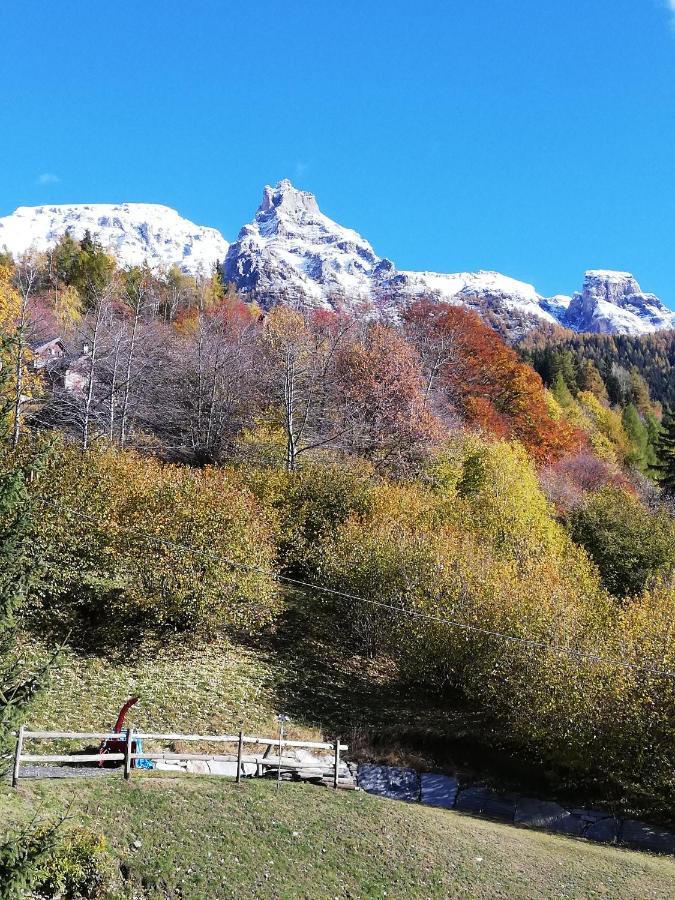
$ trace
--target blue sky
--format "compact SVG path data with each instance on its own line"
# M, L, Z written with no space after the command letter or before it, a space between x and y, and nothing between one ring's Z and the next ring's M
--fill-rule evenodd
M675 307L675 0L588 0L577 4L538 0L339 0L221 0L47 3L42 0L4 0L0 54L0 216L23 204L131 201L164 202L199 223L218 227L230 241L256 210L264 184L286 177L316 194L325 213L360 232L400 267L441 271L494 269L534 283L541 293L571 292L580 286L585 268L619 268L633 271L643 286Z

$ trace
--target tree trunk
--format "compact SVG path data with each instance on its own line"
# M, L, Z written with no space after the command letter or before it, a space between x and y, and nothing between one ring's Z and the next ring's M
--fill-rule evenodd
M294 431L295 382L295 361L292 355L287 352L286 359L285 379L284 388L285 426L287 438L286 469L290 472L295 471L296 467L296 443Z
M103 305L99 304L97 308L92 339L91 355L90 362L84 413L82 433L82 449L86 451L89 445L89 428L94 389L98 348L100 329L103 313Z
M137 331L140 318L140 303L134 311L134 315L129 348L125 377L125 387L121 414L120 427L120 447L124 447L127 435L129 402L130 398L132 371L136 341Z

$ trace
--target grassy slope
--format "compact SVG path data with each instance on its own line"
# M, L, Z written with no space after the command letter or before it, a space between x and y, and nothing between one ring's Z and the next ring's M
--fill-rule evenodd
M112 727L120 708L129 696L140 696L140 704L129 713L128 722L141 730L192 733L224 733L242 729L250 733L262 730L275 734L278 727L274 717L277 711L274 687L281 674L256 652L222 638L206 646L193 646L180 636L157 643L146 642L122 658L111 658L91 652L79 652L66 648L46 690L31 707L30 726L60 730L100 730ZM25 643L22 653L29 667L48 657L48 650L37 642ZM298 722L291 727L291 736L314 737L321 733Z
M271 782L247 782L239 788L228 780L200 777L137 776L129 785L117 775L105 779L24 783L17 798L7 789L0 789L0 821L7 816L16 821L30 816L40 807L44 816L73 802L72 815L105 834L111 850L127 876L124 896L202 898L258 897L281 898L387 897L392 898L462 897L481 898L671 898L675 881L675 860L618 850L473 819L460 814L377 799L360 793L338 793L311 786L283 784L279 793Z

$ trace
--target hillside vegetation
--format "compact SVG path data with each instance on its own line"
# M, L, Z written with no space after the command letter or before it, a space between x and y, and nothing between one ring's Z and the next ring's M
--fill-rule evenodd
M266 313L237 297L215 272L208 280L118 267L89 237L78 243L66 235L49 257L32 256L0 264L0 741L10 746L10 725L29 717L34 724L97 728L110 725L130 693L143 696L132 723L204 731L273 727L276 713L289 713L295 734L342 734L361 755L426 756L428 747L469 747L494 780L501 760L519 761L518 777L547 784L548 793L580 797L669 825L675 808L675 620L674 421L655 404L640 373L614 371L610 383L590 362L579 369L564 352L551 358L551 388L473 312L420 299L391 325L338 313L278 306ZM58 326L63 339L38 346L37 334ZM451 769L454 750L439 762Z

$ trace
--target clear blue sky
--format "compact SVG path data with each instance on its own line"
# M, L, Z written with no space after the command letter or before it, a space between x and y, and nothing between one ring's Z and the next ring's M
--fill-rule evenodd
M543 0L247 0L60 2L4 0L0 44L0 216L23 204L128 201L164 202L199 223L218 227L230 241L258 205L263 185L286 177L316 194L324 212L356 230L401 267L442 271L495 269L534 283L542 293L570 292L579 287L586 267L631 269L644 286L675 306L675 55L674 0L587 0L577 3Z

